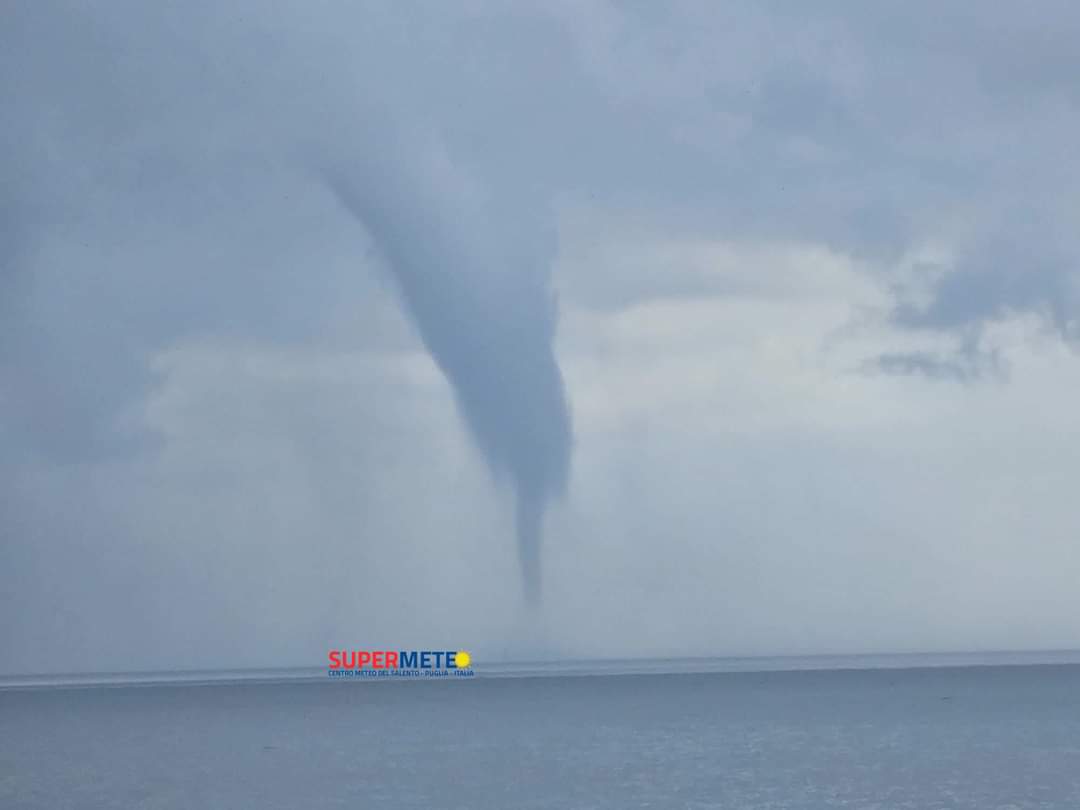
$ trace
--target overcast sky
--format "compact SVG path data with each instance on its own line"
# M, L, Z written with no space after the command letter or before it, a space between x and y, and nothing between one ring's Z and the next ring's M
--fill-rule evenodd
M329 646L465 648L486 659L1080 647L1080 355L1080 159L1080 7L1073 3L666 3L58 2L5 3L0 26L0 673L322 664ZM546 505L542 608L525 608L515 540L514 493L524 486Z

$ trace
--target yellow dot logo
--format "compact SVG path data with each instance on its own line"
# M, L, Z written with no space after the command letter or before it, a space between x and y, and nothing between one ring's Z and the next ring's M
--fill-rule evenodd
M471 657L469 653L465 651L458 651L455 655L455 666L460 669L469 668L471 661Z

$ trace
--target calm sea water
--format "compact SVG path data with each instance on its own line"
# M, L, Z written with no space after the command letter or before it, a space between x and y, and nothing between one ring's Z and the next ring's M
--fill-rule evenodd
M291 681L202 686L189 684L0 690L0 808L308 808L330 807L571 808L1080 808L1080 665L935 668L478 678L448 682L349 682Z

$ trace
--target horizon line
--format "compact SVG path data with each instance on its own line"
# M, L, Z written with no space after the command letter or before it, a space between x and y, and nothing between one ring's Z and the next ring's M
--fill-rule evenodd
M782 654L778 655L648 657L625 658L506 660L472 664L477 678L530 678L716 674L736 673L859 671L988 667L1057 666L1080 665L1080 649L1059 649L922 652ZM103 671L76 673L33 673L0 675L0 691L28 690L173 686L254 685L325 682L327 667L299 666L276 667Z

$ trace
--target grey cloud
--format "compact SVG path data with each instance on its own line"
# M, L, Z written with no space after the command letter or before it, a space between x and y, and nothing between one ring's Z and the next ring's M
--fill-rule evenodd
M961 257L956 268L943 274L934 286L932 302L927 307L899 306L895 314L900 323L916 327L960 328L998 317L1009 311L1030 311L1039 314L1065 337L1080 335L1076 326L1078 257L1062 245L1053 244L1053 231L1017 217L1002 224L1001 229L978 243L974 249Z
M927 306L898 308L884 327L945 333L962 341L1005 313L1039 313L1063 335L1075 330L1080 172L1076 160L1079 10L1075 4L913 6L909 3L460 4L40 2L8 4L0 36L0 452L0 613L23 623L2 628L0 669L49 660L34 639L73 643L96 665L122 667L147 635L161 636L142 664L165 663L175 640L209 638L223 657L237 640L252 661L269 631L246 603L274 612L256 577L297 566L311 577L288 592L290 638L273 637L282 657L305 632L305 610L320 611L325 570L356 567L372 598L334 603L372 614L384 596L398 613L377 613L386 628L422 628L431 615L381 583L379 565L418 577L442 566L479 591L496 544L459 565L460 537L513 532L484 485L462 489L460 512L439 498L458 456L418 483L393 465L395 447L416 467L454 428L426 410L416 416L431 431L399 425L389 436L378 416L414 391L397 377L352 371L347 396L303 379L269 390L252 384L246 358L279 349L315 359L329 353L383 352L396 363L419 345L387 292L396 286L422 337L455 385L459 410L492 465L527 492L520 533L531 535L537 506L563 487L570 431L551 345L555 326L547 273L559 250L552 215L569 201L640 217L649 231L691 241L823 244L875 271L926 240L954 246L959 260L932 286ZM588 579L613 559L647 579L667 531L692 546L700 529L752 581L758 537L811 546L790 494L824 467L864 473L819 434L793 457L782 440L764 456L750 439L724 481L732 508L715 515L711 464L725 460L723 444L699 436L681 452L604 457L596 424L582 440L593 481L638 475L641 489L617 498L580 543L604 548L574 582L590 594ZM713 280L646 261L577 263L561 294L602 313L656 297L727 296L755 282ZM976 380L988 358L876 347L876 371L901 387L911 375ZM161 367L162 354L196 345L248 347L226 370L197 385L189 368ZM922 477L873 468L895 514L936 493L919 488ZM209 609L131 616L118 591L152 601L157 590L182 600L200 590ZM282 528L261 513L267 503L305 502ZM549 541L565 575L579 558L557 530ZM618 396L647 400L656 393L595 392L592 406L620 411ZM326 172L363 221L372 241L326 190ZM149 420L146 410L165 392L175 404L170 419ZM674 589L691 556L661 559ZM759 494L774 474L789 483L768 505ZM42 583L57 611L39 616L34 583ZM756 532L738 507L783 530ZM255 536L271 533L275 557L261 557ZM671 488L667 501L650 502L653 478ZM800 580L770 580L797 602ZM652 615L658 627L671 618L659 593ZM690 452L702 454L697 474L679 471ZM511 603L494 585L488 613ZM738 432L720 407L710 423ZM746 485L741 471L756 462L761 475ZM672 646L693 644L692 633L671 634ZM842 584L848 549L830 574ZM378 408L350 408L366 391ZM330 416L318 405L345 396ZM224 593L239 578L243 600ZM323 503L306 488L334 493ZM617 226L597 238L621 240Z
M904 375L919 374L932 379L968 382L984 378L989 370L1000 369L999 360L994 356L985 357L976 353L961 353L953 357L927 352L899 352L881 354L868 364L866 369L892 375Z

